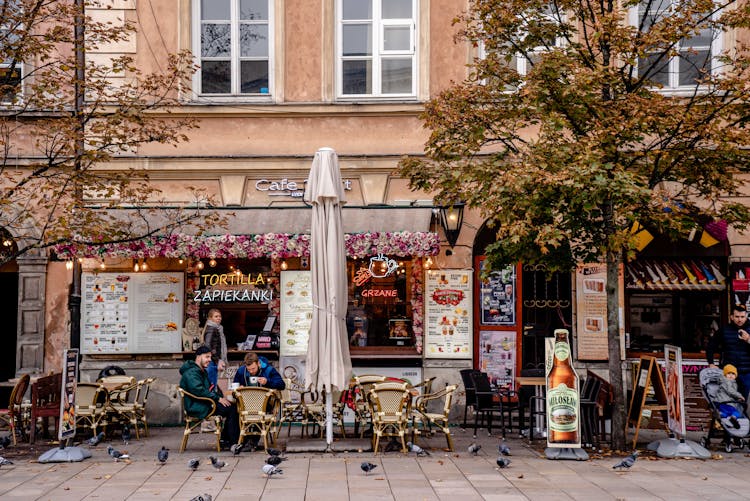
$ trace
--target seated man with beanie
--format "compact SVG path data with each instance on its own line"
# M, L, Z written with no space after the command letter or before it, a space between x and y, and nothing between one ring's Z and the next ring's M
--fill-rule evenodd
M179 386L188 392L196 396L210 398L216 402L216 415L226 417L222 432L222 448L228 448L233 444L237 443L239 438L239 423L237 410L233 403L225 398L218 387L211 387L206 369L211 361L212 351L205 345L201 345L195 352L195 360L186 360L179 370L181 377ZM209 413L212 407L206 402L194 400L186 395L185 402L186 412L191 416L204 419Z

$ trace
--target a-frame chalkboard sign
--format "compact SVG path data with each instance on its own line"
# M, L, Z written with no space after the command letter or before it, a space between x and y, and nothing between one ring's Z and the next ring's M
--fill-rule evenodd
M647 356L640 357L637 370L634 376L632 396L630 402L627 422L628 426L634 426L635 430L633 441L633 448L635 449L641 424L641 417L644 410L657 411L662 412L663 421L666 427L667 419L667 398L664 380L656 358ZM649 386L653 387L656 404L646 404L646 400L649 393Z

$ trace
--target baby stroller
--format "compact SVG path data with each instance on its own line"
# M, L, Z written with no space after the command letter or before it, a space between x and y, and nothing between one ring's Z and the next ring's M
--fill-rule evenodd
M736 408L741 411L742 417L737 419L739 429L733 425L729 418L721 418L718 404L715 399L718 390L724 378L723 371L717 368L706 368L699 373L699 380L704 397L708 402L712 417L709 426L707 436L700 438L700 444L704 447L708 448L711 438L717 438L717 434L723 433L722 440L726 452L730 453L736 448L743 449L748 443L745 439L750 433L750 420L745 412L745 402L736 402Z

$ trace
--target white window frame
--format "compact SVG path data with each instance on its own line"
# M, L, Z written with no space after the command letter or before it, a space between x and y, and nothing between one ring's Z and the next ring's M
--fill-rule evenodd
M528 62L525 56L521 54L515 54L516 64L516 69L521 76L526 76L529 70L528 66ZM549 49L545 46L536 46L531 52L533 55L546 53ZM566 42L564 38L558 37L555 41L555 48L561 48L565 46ZM560 16L564 22L566 18L565 13L561 11ZM557 22L556 18L550 15L550 20Z
M13 97L15 98L16 104L23 100L24 83L24 63L21 61L15 61L15 67L19 73L19 88L17 93ZM12 67L12 61L0 60L0 68L4 69L8 69ZM6 100L3 95L0 95L0 105L6 106L13 105L13 101ZM6 31L10 31L10 28L0 24L0 30Z
M201 87L201 61L203 60L201 46L201 30L203 22L201 18L201 0L192 0L192 49L198 69L193 76L193 94L199 101L224 102L251 101L273 101L275 97L275 84L274 79L275 71L275 0L266 0L268 5L268 20L263 22L268 26L268 94L252 93L241 93L240 85L241 77L241 60L251 60L254 58L245 58L240 56L240 24L244 24L248 21L239 22L239 0L230 0L230 35L231 39L230 56L230 76L231 80L229 93L224 94L204 93Z
M418 33L419 0L412 0L412 18L388 19L382 19L382 0L372 0L371 35L372 54L368 56L343 56L343 25L348 24L363 24L363 20L343 20L343 0L336 0L336 53L335 57L336 71L336 96L338 100L350 101L369 100L383 100L412 101L417 99L419 54L417 41ZM394 56L401 58L409 55L412 61L411 70L411 91L407 93L383 93L381 76L382 62ZM368 58L372 63L372 70L371 94L343 94L343 61L348 60L361 60ZM384 32L387 27L409 27L410 32L409 49L403 50L386 50L384 46Z
M705 89L705 86L698 86L694 83L689 85L679 85L680 72L679 67L680 57L671 57L668 66L668 71L669 79L668 83L658 90L665 95L684 96L693 95L697 88L698 90ZM718 59L723 49L722 34L714 32L710 46L696 46L690 48L696 50L703 50L710 49L710 56L711 74L718 75L721 71ZM639 27L639 17L640 3L629 10L628 21L631 26ZM670 10L674 8L676 0L669 0L670 4ZM634 68L636 76L638 73L638 65ZM713 17L716 18L719 13L715 13ZM680 47L681 52L685 51Z

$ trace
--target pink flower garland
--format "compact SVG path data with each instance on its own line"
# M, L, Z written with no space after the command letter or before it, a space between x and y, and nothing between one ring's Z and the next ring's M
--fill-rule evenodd
M255 235L232 235L198 236L179 234L151 237L131 242L97 245L88 245L72 243L55 246L54 250L59 258L65 260L77 257L100 258L127 258L140 259L161 257L172 258L258 258L263 257L278 259L309 256L310 234L267 233ZM439 238L436 233L428 232L377 232L345 234L345 245L347 256L361 258L381 254L403 257L420 257L436 255L439 251Z
M424 306L423 283L424 270L423 269L423 260L420 258L415 258L412 262L411 272L412 276L411 285L412 325L412 329L415 337L415 348L420 355L423 348L423 324Z

